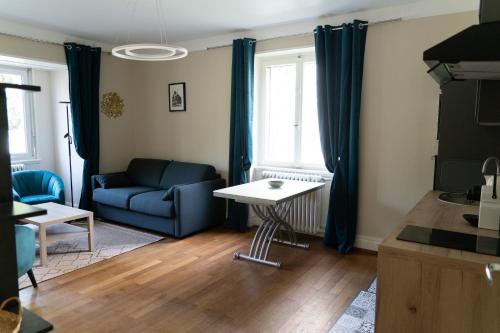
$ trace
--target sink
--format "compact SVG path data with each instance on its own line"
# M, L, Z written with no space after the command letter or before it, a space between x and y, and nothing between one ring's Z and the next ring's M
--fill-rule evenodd
M478 203L480 202L467 199L467 194L465 193L455 193L447 192L439 195L438 199L443 202L448 203L462 205L469 205L476 206L480 204Z

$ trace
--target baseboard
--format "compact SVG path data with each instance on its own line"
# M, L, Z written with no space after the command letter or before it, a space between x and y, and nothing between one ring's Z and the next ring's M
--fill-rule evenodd
M249 217L247 225L250 227L256 226L260 225L261 221L253 212L251 212Z
M364 249L377 252L378 250L378 246L382 241L382 239L377 237L366 236L362 235L356 235L355 247L362 249Z

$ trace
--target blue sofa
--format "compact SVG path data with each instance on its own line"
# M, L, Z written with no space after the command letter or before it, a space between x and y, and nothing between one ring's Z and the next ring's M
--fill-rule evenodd
M53 202L65 205L64 185L60 177L49 171L43 170L27 170L23 171L12 172L13 200L32 205L49 202Z
M179 238L186 236L223 222L225 218L226 202L222 199L214 197L212 191L225 187L225 181L216 172L214 167L209 165L163 160L138 158L131 161L126 172L92 176L94 211L96 216L106 219L167 234Z

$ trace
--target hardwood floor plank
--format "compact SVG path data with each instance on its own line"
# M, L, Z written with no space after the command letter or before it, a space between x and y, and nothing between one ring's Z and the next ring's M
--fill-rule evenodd
M306 238L312 244L309 251L282 246L276 246L271 249L270 256L284 262L281 269L233 259L233 252L238 251L246 252L254 231L241 234L218 228L180 240L167 239L42 283L37 290L30 288L23 289L20 293L23 305L51 321L58 332L271 332L323 332L328 330L359 290L366 288L376 274L376 255L362 252L340 257L333 249L324 247L319 239Z

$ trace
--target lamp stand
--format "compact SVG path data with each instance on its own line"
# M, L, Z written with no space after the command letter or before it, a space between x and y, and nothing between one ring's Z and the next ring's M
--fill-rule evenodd
M67 105L66 106L67 133L64 136L65 139L67 139L68 149L69 164L70 178L71 203L71 207L74 207L73 191L72 170L72 162L71 145L73 142L72 138L70 134L69 115L69 105L72 103L65 101L61 101L58 103L63 104Z

